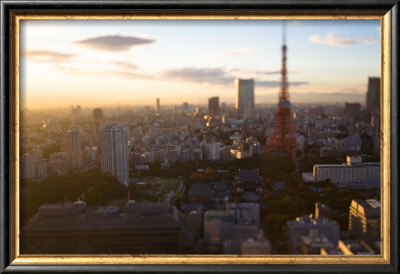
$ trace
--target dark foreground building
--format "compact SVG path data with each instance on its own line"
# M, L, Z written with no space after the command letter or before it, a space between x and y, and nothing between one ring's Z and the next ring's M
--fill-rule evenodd
M258 170L239 170L239 172L237 176L235 176L235 180L233 184L234 186L234 192L242 194L248 192L254 193L261 194L263 190L263 179L261 175L259 174Z
M172 216L172 209L165 203L136 203L130 200L125 207L111 206L104 206L90 209L82 202L63 204L44 205L39 208L39 212L33 217L21 231L21 254L183 254L191 252L191 245L181 228Z

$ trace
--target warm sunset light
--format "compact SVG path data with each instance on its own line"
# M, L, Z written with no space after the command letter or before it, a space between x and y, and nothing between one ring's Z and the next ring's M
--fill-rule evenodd
M80 104L86 107L105 106L127 106L153 104L155 97L161 97L164 104L180 104L176 99L193 104L206 104L205 98L219 95L221 102L233 104L235 99L234 78L254 78L256 104L276 103L276 94L280 81L280 69L281 21L265 20L226 20L222 21L154 20L98 21L63 20L27 20L21 23L21 82L22 106L30 109L64 107ZM289 67L288 76L292 103L319 102L364 102L364 94L367 88L365 80L368 76L380 76L380 24L378 20L360 21L290 21L287 25L288 62Z
M275 255L279 254L328 255L377 255L382 253L381 230L381 116L380 37L378 21L209 21L164 20L136 21L71 21L28 21L22 24L21 73L22 100L20 140L21 254L198 254Z

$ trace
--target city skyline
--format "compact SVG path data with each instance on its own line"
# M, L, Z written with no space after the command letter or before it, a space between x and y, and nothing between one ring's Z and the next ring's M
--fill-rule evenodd
M126 105L154 105L154 99L159 97L162 105L180 104L185 101L191 104L207 104L207 98L217 96L222 103L233 104L235 100L234 78L255 79L255 104L276 104L280 81L280 47L282 40L282 22L261 20L217 21L140 20L136 21L66 21L60 20L50 26L48 21L27 21L21 25L21 107L31 109L65 107L71 105L81 105L85 107ZM291 103L358 102L365 104L368 76L380 76L380 37L378 20L363 21L290 21L287 25L287 38L289 66L288 77ZM54 30L59 34L54 37Z

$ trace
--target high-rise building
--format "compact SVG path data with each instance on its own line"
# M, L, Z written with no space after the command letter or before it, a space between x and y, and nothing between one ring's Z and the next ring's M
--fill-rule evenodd
M209 97L208 104L209 116L214 117L218 116L219 114L219 97L211 97L210 99Z
M289 101L289 96L287 79L286 58L286 49L285 34L282 49L282 59L281 82L281 86L279 96L279 100L275 123L274 131L272 137L268 141L264 154L268 157L281 157L288 156L294 163L304 155L304 152L297 139L292 122L291 105Z
M378 77L369 77L368 80L368 88L366 96L366 107L367 121L370 121L371 117L371 115L375 114L379 114L380 108L380 91L381 79Z
M82 157L81 138L80 133L78 129L68 130L68 150L71 167L72 170L78 170L82 168Z
M188 112L189 110L189 104L186 102L185 101L182 105L182 111L184 112Z
M21 158L21 178L33 179L35 176L35 163L34 156L31 154L23 154Z
M380 115L381 114L377 113L371 116L371 124L373 131L372 142L374 153L379 154L380 152Z
M254 110L254 80L252 79L248 80L240 79L235 79L236 96L236 104L237 114L239 118L248 119L252 118Z
M345 114L348 119L352 121L359 121L360 119L360 114L361 104L359 103L345 103Z
M220 158L220 143L218 142L209 142L211 143L206 143L206 150L207 154L206 155L206 159L209 160L213 161L221 159Z
M156 111L159 112L160 112L160 98L157 98L156 101Z
M102 109L98 108L95 108L93 111L94 129L93 135L94 134L96 137L99 134L103 118L103 113Z
M128 143L126 130L123 125L111 124L113 125L107 125L101 129L100 136L101 160L101 168L103 173L110 173L117 177L120 182L126 185L129 183L129 170Z

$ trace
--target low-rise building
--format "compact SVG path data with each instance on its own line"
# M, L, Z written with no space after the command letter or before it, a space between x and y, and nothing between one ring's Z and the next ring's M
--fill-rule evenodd
M259 205L256 203L241 203L237 204L232 204L228 206L227 210L209 210L204 215L204 223L203 227L205 244L208 244L209 252L214 253L218 253L223 251L224 242L228 240L239 240L241 239L246 240L250 238L256 238L259 231Z
M352 236L357 239L361 239L372 245L376 241L380 241L380 228L381 206L380 202L373 199L369 199L365 200L352 200L349 211L349 230Z
M39 212L33 217L28 222L21 230L21 254L28 254L185 254L191 251L192 246L181 226L175 221L172 215L172 208L163 203L137 203L130 201L126 207L112 206L99 206L95 208L87 208L83 201L72 204L66 204L44 205L39 208Z
M263 191L263 179L259 173L258 170L239 170L239 172L237 176L235 176L234 187L234 191L237 193L251 192L260 193Z
M380 180L380 163L378 162L363 163L360 156L357 157L347 156L347 160L346 163L340 164L318 164L314 165L313 170L313 177L316 182L323 181L327 179L334 183L341 182L363 182L366 180L374 179L375 180Z
M321 249L331 249L335 247L329 239L323 234L319 234L317 230L310 230L309 235L299 237L301 238L301 250L302 254L321 254Z
M287 230L288 236L287 234L288 245L290 253L295 254L301 254L301 237L309 235L310 230L315 230L320 234L324 234L335 247L339 241L340 226L336 221L325 218L312 218L312 216L302 216L304 217L299 217L294 220L290 220L286 222Z

